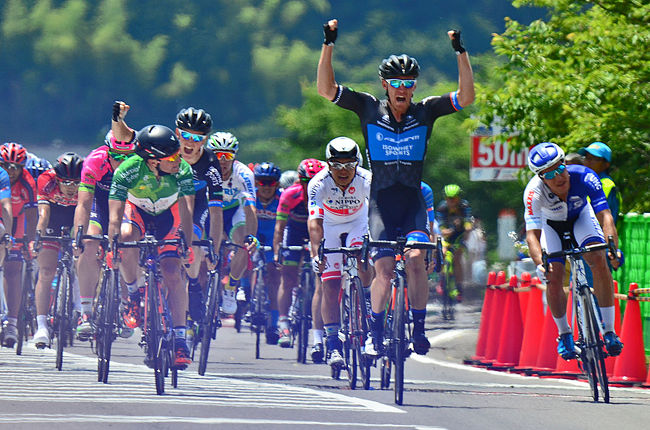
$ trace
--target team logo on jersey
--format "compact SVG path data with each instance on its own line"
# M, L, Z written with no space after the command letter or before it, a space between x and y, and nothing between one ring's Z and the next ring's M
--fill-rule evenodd
M356 192L356 188L352 186L350 188L349 186L348 193L350 194L354 194Z
M334 269L339 270L340 268L340 263L338 262L337 261L334 265Z

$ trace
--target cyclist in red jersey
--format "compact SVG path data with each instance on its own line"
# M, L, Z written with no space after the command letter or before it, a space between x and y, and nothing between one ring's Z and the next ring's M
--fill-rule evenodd
M38 208L39 216L36 230L45 234L60 235L62 227L72 228L75 208L77 204L78 191L83 163L83 159L75 153L68 152L59 156L53 168L40 175L38 181ZM36 286L37 330L34 337L34 343L37 348L44 348L50 341L47 325L47 316L50 300L51 285L55 275L59 251L58 243L44 242L38 254L39 278Z
M11 142L0 146L1 165L8 173L11 185L11 203L13 219L12 237L17 238L26 238L29 242L34 236L37 220L36 197L36 186L31 174L23 168L27 158L26 150L22 145ZM17 318L21 292L21 276L23 257L29 258L29 254L22 252L28 248L16 243L11 249L5 259L4 266L4 285L7 308L7 325L3 329L3 345L12 349L17 340Z

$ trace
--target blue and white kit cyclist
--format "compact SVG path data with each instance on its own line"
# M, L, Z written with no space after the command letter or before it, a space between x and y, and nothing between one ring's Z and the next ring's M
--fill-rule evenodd
M439 117L457 112L474 101L474 86L469 57L462 45L459 31L447 32L457 55L459 71L459 90L440 96L433 96L416 103L412 99L420 69L416 59L405 54L391 56L383 60L379 67L379 76L387 97L382 101L367 93L357 92L336 82L332 65L332 54L339 22L331 20L323 26L325 36L318 68L317 85L319 94L343 108L354 111L359 117L372 175L371 193L369 203L369 227L371 239L394 240L399 236L406 236L411 240L428 241L426 205L420 189L425 156L434 121ZM384 309L390 294L390 282L393 275L394 262L392 250L382 249L372 255L375 263L376 276L371 286L372 318L371 331L365 350L368 356L378 356L383 348L383 325ZM424 257L425 253L417 249L407 252L407 276L409 283L409 301L414 320L413 349L417 354L426 354L430 346L424 332L424 320L428 295Z
M580 165L565 165L565 153L557 144L545 142L537 145L530 151L528 161L529 167L535 174L526 187L524 194L526 237L531 257L537 265L538 275L547 286L547 299L560 336L558 340L558 354L567 359L575 358L573 335L566 315L567 297L563 289L565 259L549 259L549 273L545 273L542 263L542 247L549 254L572 246L564 243L562 239L565 232L570 232L575 242L579 246L605 242L605 237L612 236L617 244L618 238L612 215L607 203L600 180L593 170ZM584 254L584 258L594 274L594 290L599 304L605 332L604 339L607 352L613 356L620 354L623 345L614 331L614 293L612 276L607 264L607 257L604 250ZM616 268L620 263L610 255L612 266Z

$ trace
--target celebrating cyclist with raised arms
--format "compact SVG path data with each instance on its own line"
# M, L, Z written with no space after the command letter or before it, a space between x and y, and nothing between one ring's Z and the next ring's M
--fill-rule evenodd
M255 197L254 174L245 164L235 159L239 148L239 141L234 135L228 132L217 132L210 135L205 147L212 152L221 166L223 194L223 227L225 235L230 241L239 245L244 245L245 241L255 237L257 226L257 219L255 209ZM248 254L246 250L239 248L231 259L229 281L222 292L222 311L227 314L234 314L237 310L236 294L248 266Z
M347 137L338 137L328 143L326 149L326 158L329 169L322 169L308 184L309 208L309 228L312 257L316 271L322 274L322 296L321 311L327 343L327 364L333 367L340 367L344 365L341 341L338 337L341 323L338 300L341 287L341 276L342 258L341 254L329 254L324 262L317 261L318 249L322 238L326 248L361 246L364 236L368 231L368 198L370 190L371 176L369 171L359 166L361 158L360 150L356 142ZM363 287L369 287L371 279L370 274L364 271L359 271ZM347 233L346 243L341 243L340 237L342 233Z
M177 238L179 226L185 232L193 232L192 212L195 192L190 165L180 157L180 144L173 130L161 125L148 125L136 134L136 154L121 164L114 173L109 196L109 217L108 234L111 239L118 233L122 241L140 240L146 234L151 234L158 240ZM176 341L174 348L175 355L173 365L182 369L192 362L186 342L186 315L188 300L178 252L175 246L166 246L161 248L160 267L169 305ZM140 298L142 293L137 284L139 267L138 248L124 248L122 252L120 271L129 292L128 314L124 317L126 325L133 327L141 324ZM133 136L123 120L126 111L122 111L112 124L114 134L117 139L128 141Z
M567 298L563 288L565 258L549 258L549 272L545 273L542 263L542 248L549 254L563 250L563 235L569 232L579 247L605 242L605 237L612 236L618 245L617 231L600 180L593 170L581 165L565 165L565 153L557 144L546 142L537 145L529 151L528 166L535 175L528 184L524 193L526 236L531 258L537 265L537 274L547 286L547 299L560 336L558 340L558 354L567 360L576 357L573 336L566 314ZM623 345L614 331L615 312L614 305L614 292L612 276L607 264L606 252L602 251L584 253L583 257L593 272L595 294L599 305L605 332L604 339L607 351L611 356L620 355ZM617 269L619 262L613 256L609 256L613 267Z
M27 158L25 148L17 143L12 142L3 144L0 148L1 167L7 171L11 186L11 204L13 220L13 227L10 233L15 238L26 238L28 244L34 236L38 215L36 197L36 185L30 173L23 168ZM21 296L21 273L23 261L23 254L28 254L27 244L15 244L10 250L4 261L3 271L4 275L4 287L7 309L7 322L3 330L3 345L10 348L17 342L17 319Z
M53 168L40 175L38 181L38 215L37 231L45 234L60 235L62 227L73 228L74 214L77 203L79 186L83 163L83 159L75 153L68 152L60 155ZM50 293L53 279L55 275L60 246L57 242L44 242L38 254L38 262L39 272L35 295L38 329L34 336L35 347L44 348L50 341L47 323L47 315L50 304Z
M119 141L113 136L113 131L109 130L105 137L104 144L92 151L84 160L78 196L78 204L75 210L73 234L75 238L80 227L85 234L94 235L107 234L109 214L108 206L109 194L114 172L118 166L132 155L135 149L134 132L129 141ZM78 338L83 341L89 339L92 334L91 318L92 304L95 294L101 266L97 258L99 242L94 240L83 241L83 251L79 250L75 251L79 256L77 267L80 289L82 314L78 322L77 333ZM123 335L133 333L128 329L122 331ZM73 243L76 249L80 244Z
M213 152L205 150L204 146L212 127L212 117L202 109L190 107L178 112L176 119L176 135L181 144L181 156L191 166L196 195L194 201L193 218L195 239L200 240L204 235L212 238L216 251L219 247L223 236L222 187L222 180L220 163ZM195 258L188 271L189 315L196 323L202 319L203 307L202 287L199 282L199 272L204 251L201 247L194 247Z
M426 209L420 186L427 143L437 117L457 112L474 101L474 83L468 55L462 45L459 31L448 31L452 46L456 52L459 72L459 90L440 96L431 96L415 104L412 99L420 69L416 59L405 54L390 56L382 61L379 67L379 76L387 97L381 101L370 94L357 92L336 82L332 62L332 55L338 29L338 20L331 20L323 26L325 37L318 66L317 85L319 94L341 107L353 111L359 116L368 154L372 177L369 211L370 237L376 240L394 240L399 236L406 236L411 240L428 241ZM366 346L366 354L377 357L383 347L383 317L390 290L390 281L393 275L394 260L392 250L383 249L373 255L376 274L372 284L372 330ZM424 354L428 351L429 343L424 333L424 321L428 292L424 259L425 252L410 250L407 255L407 268L410 302L414 320L413 340L415 353Z

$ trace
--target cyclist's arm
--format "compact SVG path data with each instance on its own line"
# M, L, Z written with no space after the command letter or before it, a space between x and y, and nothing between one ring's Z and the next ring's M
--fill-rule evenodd
M13 218L12 209L11 198L1 198L2 210L2 219L6 229L5 233L11 234L13 230Z
M542 231L537 229L531 230L526 230L526 241L528 245L529 249L529 254L531 258L532 258L536 265L542 264L542 259L541 236Z
M333 45L329 45L323 44L317 71L317 87L319 95L331 101L334 100L338 90L338 86L336 82L332 62ZM338 25L337 20L330 20L330 28L336 29Z
M125 123L124 118L126 114L130 108L127 104L123 102L119 102L121 106L120 111L120 118L116 121L112 120L111 128L113 132L114 137L119 141L131 141L135 136L135 131L132 129Z
M278 218L276 218L275 230L274 231L273 245L274 255L278 256L284 233L285 228L288 222L286 217L281 219L278 212Z
M310 239L311 253L312 258L318 255L318 249L324 233L323 226L323 219L319 218L308 219L308 227Z
M223 211L221 207L217 206L209 206L210 226L210 237L212 238L215 249L214 248L215 253L218 253L218 250L223 239Z
M244 207L246 235L251 235L255 236L257 233L258 222L255 207L256 206L247 204Z
M109 238L113 238L116 234L120 234L120 229L125 208L126 202L121 200L109 199L109 213L108 234Z
M618 249L618 237L617 232L612 214L609 209L605 209L595 214L601 226L606 239L610 236L612 236L615 244Z
M82 227L85 235L89 222L90 216L94 194L86 190L80 189L78 192L78 199L77 204L74 215L74 226L73 231L75 235L79 228Z
M49 203L44 201L39 201L38 206L38 221L37 225L36 230L41 232L44 234L49 222L50 214L51 209Z
M458 80L458 87L457 96L459 104L463 108L473 103L475 96L474 80L468 52L457 55L458 71L459 71Z
M180 220L182 229L185 233L187 238L191 238L191 234L193 231L193 219L194 195L184 195L179 197L178 203Z

